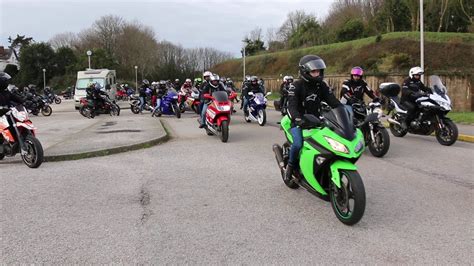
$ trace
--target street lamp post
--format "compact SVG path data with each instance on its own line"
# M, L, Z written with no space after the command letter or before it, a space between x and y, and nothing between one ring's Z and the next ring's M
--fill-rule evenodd
M138 89L138 76L137 72L138 66L134 66L135 70L136 83L136 87L135 87L137 91Z
M89 69L91 69L91 59L92 51L88 50L86 53L88 57L88 61Z
M44 90L46 86L45 75L46 69L43 68L42 70L43 72L43 90Z
M424 72L424 25L423 6L423 0L420 0L420 61L421 67L423 70ZM424 80L424 78L422 74L421 79L423 82Z
M246 70L246 49L245 51L246 47L244 42L243 53L243 82L245 82Z

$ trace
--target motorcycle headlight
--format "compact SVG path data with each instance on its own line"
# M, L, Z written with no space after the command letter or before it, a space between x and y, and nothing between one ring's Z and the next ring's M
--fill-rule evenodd
M217 105L217 109L220 111L230 111L231 108L230 105Z
M328 143L329 143L333 150L344 153L348 154L349 152L346 146L343 144L329 137L324 137Z
M451 110L451 105L449 103L443 102L442 103L441 101L437 103L444 109L447 110Z
M177 96L173 96L173 99L178 99L178 96L176 95Z
M383 114L383 112L381 108L374 108L373 113L377 113L378 115L379 120L382 116Z

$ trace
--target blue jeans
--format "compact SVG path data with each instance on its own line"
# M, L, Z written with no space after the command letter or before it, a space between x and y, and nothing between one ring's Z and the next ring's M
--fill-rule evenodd
M303 145L303 142L302 129L298 127L294 127L290 129L290 132L293 138L293 142L290 148L289 157L289 161L288 163L294 167L297 167L297 163L299 159L299 154L301 149Z
M344 106L349 113L349 117L352 118L353 116L353 109L351 105L344 105Z
M208 106L208 104L204 103L201 109L201 125L205 125L206 124L205 120L205 116Z
M161 105L160 107L161 103L161 98L157 98L156 101L156 105L154 111L157 109L161 111L160 109Z
M243 99L243 108L244 112L248 111L249 99L245 97Z
M140 107L140 112L144 111L143 110L143 108L145 104L145 98L143 97L139 97L140 102L140 106L139 109Z

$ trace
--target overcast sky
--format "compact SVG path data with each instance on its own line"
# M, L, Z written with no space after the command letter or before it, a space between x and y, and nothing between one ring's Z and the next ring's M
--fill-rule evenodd
M279 27L284 21L288 12L303 8L307 13L314 13L319 18L325 17L333 0L295 1L263 1L259 0L247 1L200 1L194 0L162 1L158 0L152 1L92 0L0 0L0 45L6 46L8 36L25 35L33 37L35 41L47 41L57 33L68 32L77 33L91 26L93 22L102 16L111 14L120 16L129 21L137 20L143 24L153 28L158 39L164 39L188 48L199 47L212 47L238 55L242 45L241 41L245 35L257 26L262 28L264 35L268 27Z

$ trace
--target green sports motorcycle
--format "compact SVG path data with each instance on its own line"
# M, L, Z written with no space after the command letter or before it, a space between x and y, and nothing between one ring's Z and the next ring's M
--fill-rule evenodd
M295 189L301 186L310 192L326 201L330 201L335 214L340 221L347 225L353 225L361 219L365 210L365 192L364 185L355 165L365 148L364 136L360 130L355 128L347 112L344 107L338 107L323 114L321 119L313 115L305 114L303 118L303 145L300 151L299 168L294 170L294 178L290 180L285 179L285 172L288 162L291 144L293 140L291 133L291 121L288 116L284 116L280 123L287 140L282 146L274 144L273 149L284 183L290 188ZM377 118L377 115L369 115L363 123L368 123Z

